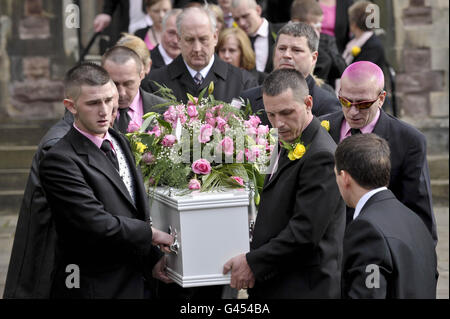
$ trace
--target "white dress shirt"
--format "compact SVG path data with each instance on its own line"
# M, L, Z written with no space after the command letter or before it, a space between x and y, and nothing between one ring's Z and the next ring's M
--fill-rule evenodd
M173 60L167 53L163 47L162 44L159 44L157 47L164 61L165 65L166 65L170 64Z
M206 67L199 71L194 70L183 60L192 78L199 72L202 75L203 79L203 81L206 77L211 68L213 63L214 63L214 55L212 55L212 58L211 58L209 63Z
M353 218L354 219L358 217L362 209L365 205L368 200L375 194L379 192L388 189L385 187L381 187L372 190L363 195L358 202L356 206Z
M269 23L264 17L261 25L253 36L258 35L254 43L254 48L256 56L256 69L261 72L264 72L265 66L266 66L269 54L269 45L268 41L269 31Z

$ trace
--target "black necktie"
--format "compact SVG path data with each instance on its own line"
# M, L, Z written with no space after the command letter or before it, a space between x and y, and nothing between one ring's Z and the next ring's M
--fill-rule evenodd
M117 126L119 131L124 134L128 132L127 131L128 125L131 119L128 113L129 107L125 107L127 108L119 108L119 117L118 124Z
M259 35L254 35L256 36L249 36L250 41L251 43L251 47L252 45L253 50L255 50L254 44L258 36Z
M104 140L102 144L100 149L105 153L106 157L110 160L118 172L119 170L119 166L117 158L112 149L111 144L108 140Z
M351 135L360 134L362 133L360 129L354 128L352 128L350 129Z

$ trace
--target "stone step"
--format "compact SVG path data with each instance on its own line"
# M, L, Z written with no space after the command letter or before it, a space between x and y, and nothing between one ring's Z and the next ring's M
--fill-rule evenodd
M449 179L449 156L448 154L446 155L431 155L427 156L428 163L429 165L430 175L430 179L432 180L436 179L437 180L442 180Z
M29 169L31 166L32 159L37 149L37 146L0 146L0 169Z
M449 179L439 180L433 179L435 180L431 180L431 188L433 199L433 205L441 206L445 206L448 207L449 203Z
M47 133L48 129L47 125L30 125L30 126L10 124L2 124L0 127L0 146L23 146L38 145L40 139Z
M25 189L26 184L29 173L29 169L0 169L0 191L4 191L18 189Z
M0 191L0 216L18 214L22 200L24 191L22 190L10 190L8 191Z

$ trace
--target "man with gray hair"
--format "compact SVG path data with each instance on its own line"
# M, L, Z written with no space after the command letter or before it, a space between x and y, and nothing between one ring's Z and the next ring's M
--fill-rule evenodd
M150 51L152 62L152 70L160 68L171 63L180 53L180 49L178 43L178 39L176 25L176 17L183 11L180 9L174 9L168 12L167 12L162 21L162 30L161 43L156 46L155 48Z
M149 92L156 92L160 88L153 82L155 81L172 89L174 96L180 101L187 102L187 93L196 96L213 81L215 89L213 94L216 99L229 102L235 97L240 96L243 90L257 86L257 81L249 74L223 61L214 53L218 38L216 27L216 20L214 14L204 7L189 7L179 14L176 21L179 43L181 54L168 65L152 72L142 84L142 88Z
M311 74L317 61L318 51L319 39L313 27L305 23L297 23L289 22L279 30L275 45L273 61L274 69L295 69L301 73L305 78L308 85L309 91L313 99L313 104L312 111L315 116L319 116L335 112L340 110L340 105L338 99L334 94L319 87ZM244 100L249 99L254 113L255 111L264 110L264 106L262 96L262 87L260 86L243 92L242 96ZM264 125L270 125L265 113L262 113L261 118Z

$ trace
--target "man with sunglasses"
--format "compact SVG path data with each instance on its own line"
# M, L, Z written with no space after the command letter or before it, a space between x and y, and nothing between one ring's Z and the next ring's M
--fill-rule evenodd
M361 134L374 133L387 140L391 150L391 172L390 182L388 187L401 202L417 214L422 220L431 234L436 245L437 242L436 225L432 207L432 199L428 165L426 155L426 140L423 134L408 124L386 113L382 109L386 96L384 89L384 78L382 70L375 64L367 61L359 61L348 66L341 77L341 88L339 94L339 100L342 106L342 111L322 116L320 119L329 121L330 133L337 145L346 138L354 134ZM353 220L353 209L347 209L347 224Z

